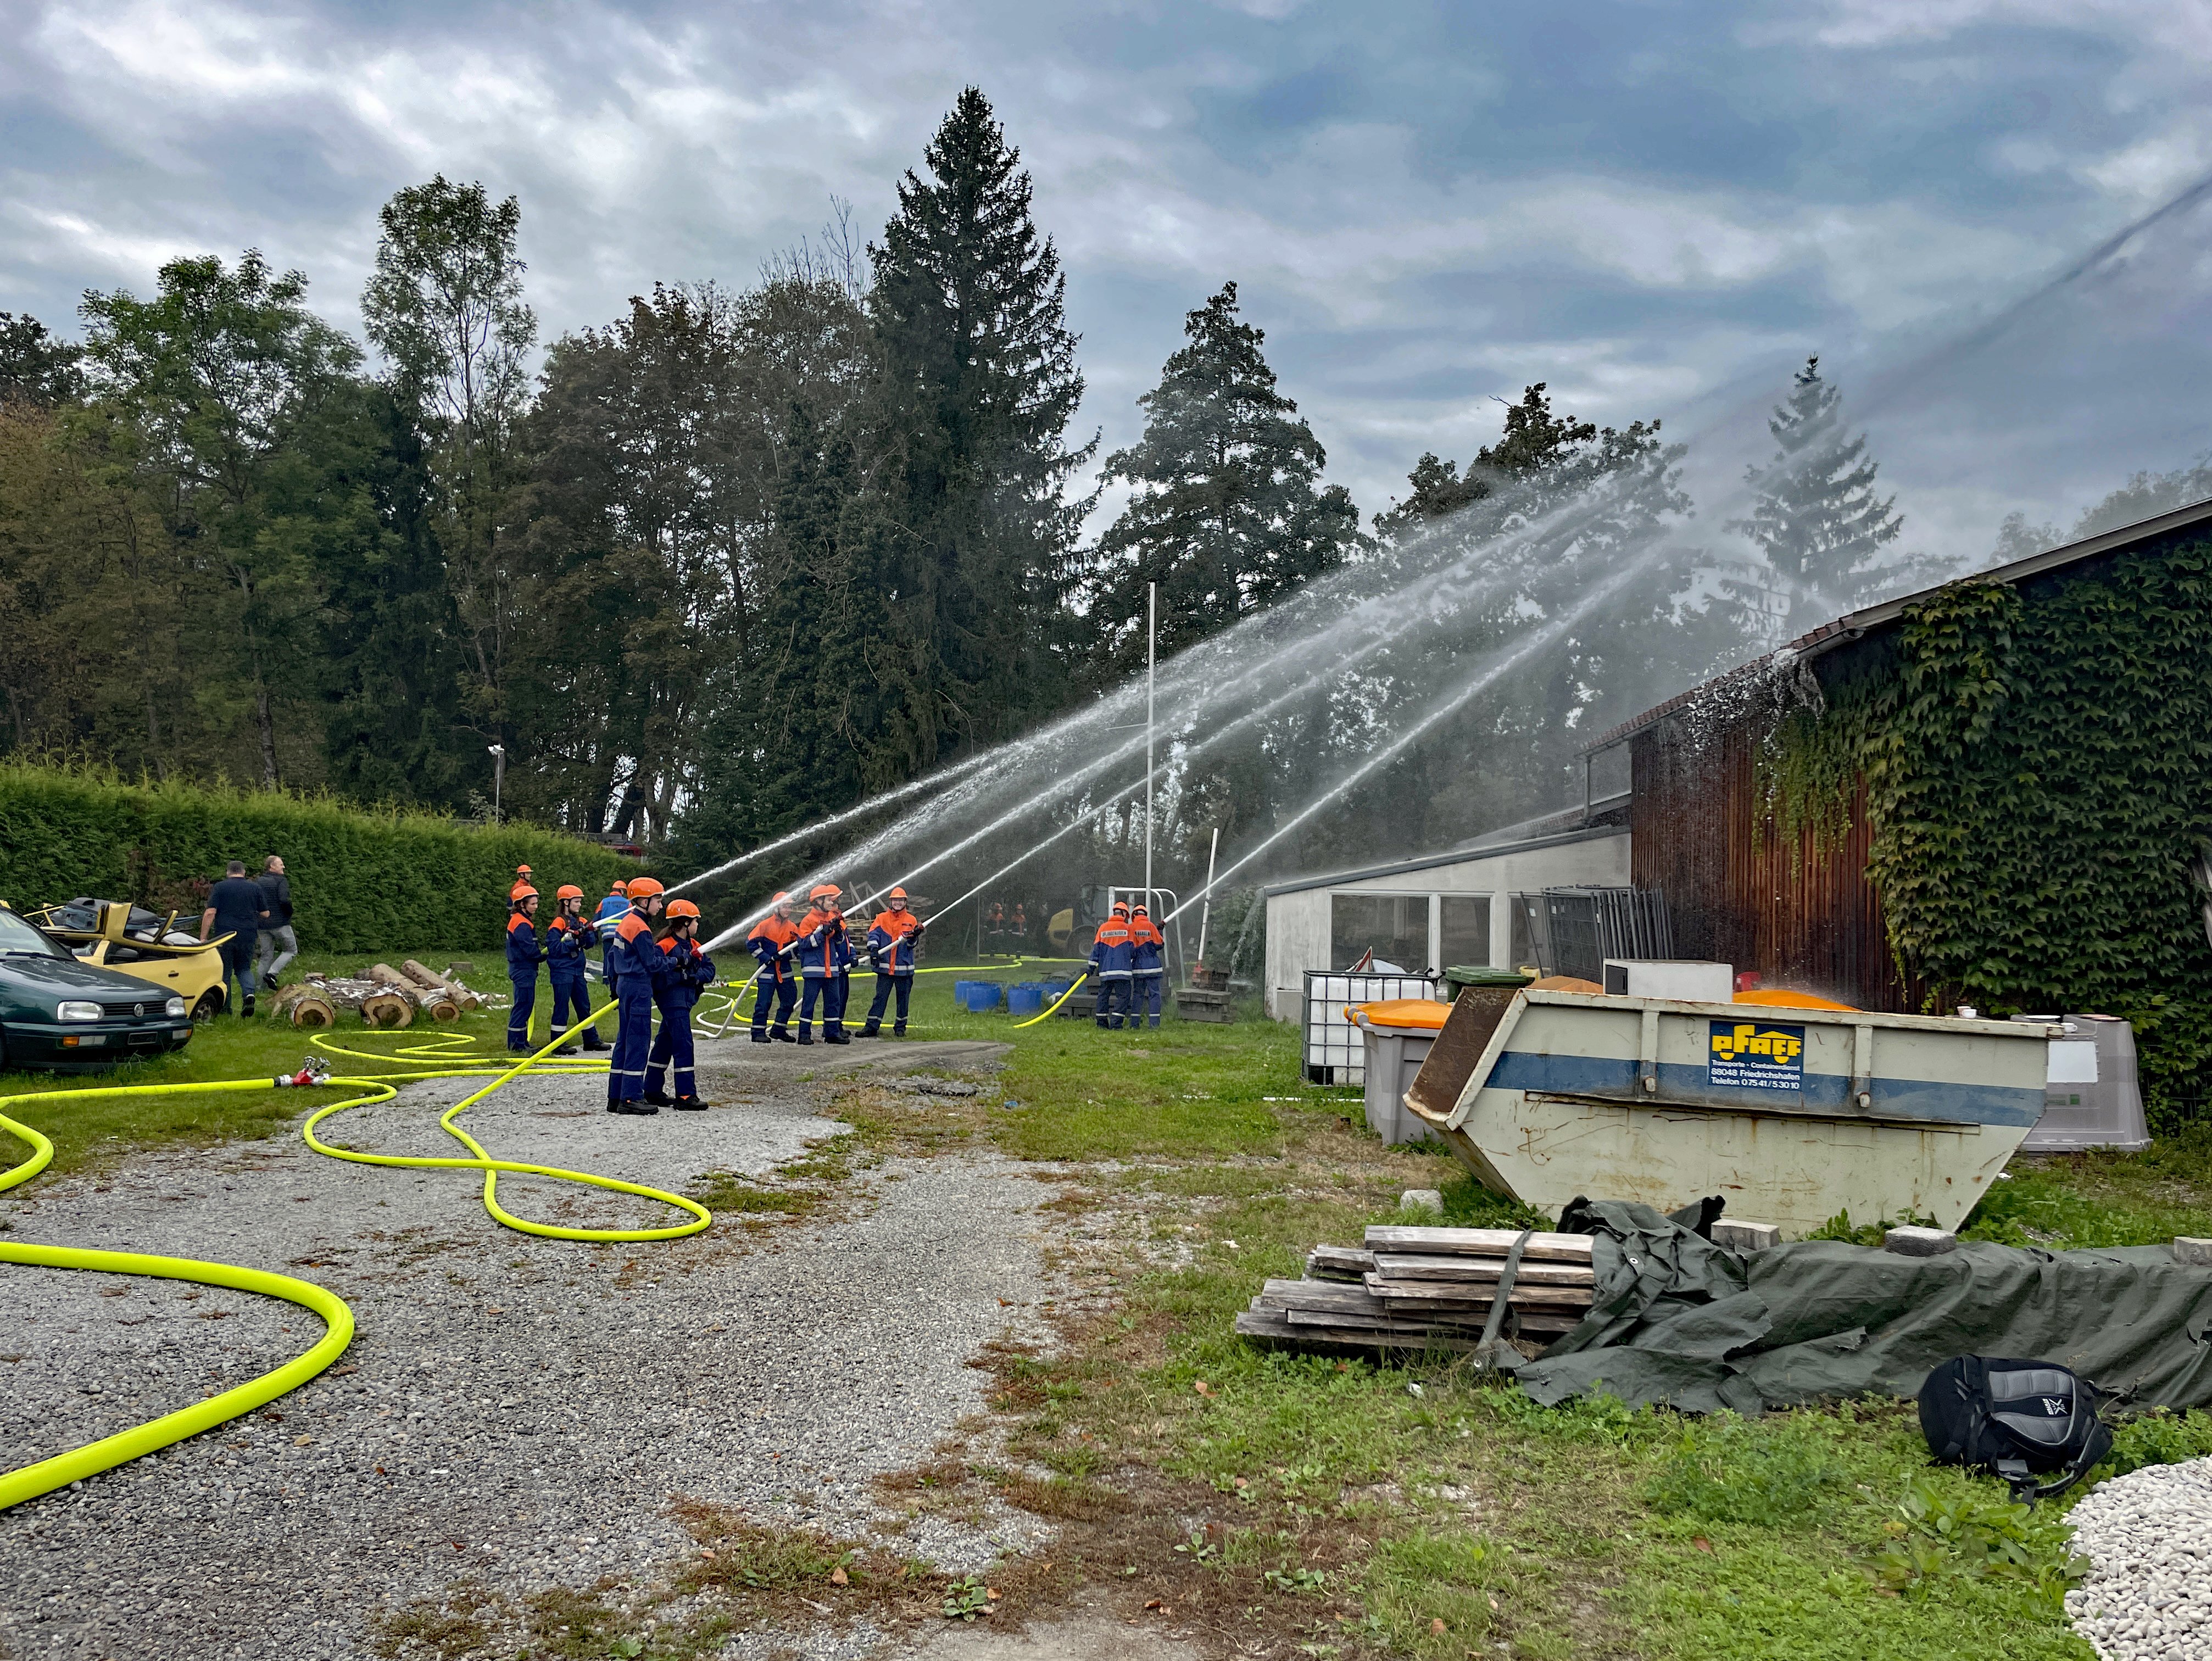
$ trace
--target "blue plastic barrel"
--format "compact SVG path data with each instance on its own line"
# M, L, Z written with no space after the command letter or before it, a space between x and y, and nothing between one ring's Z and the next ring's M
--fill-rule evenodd
M1000 1006L1003 989L1000 983L975 981L958 983L964 992L962 1001L963 1008L972 1014L994 1010Z
M1034 1016L1042 1013L1045 1002L1044 989L1040 983L1017 984L1007 990L1007 1006L1009 1014L1015 1017Z

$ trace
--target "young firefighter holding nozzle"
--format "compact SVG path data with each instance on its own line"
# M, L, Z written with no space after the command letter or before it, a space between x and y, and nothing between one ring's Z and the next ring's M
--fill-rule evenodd
M777 892L769 914L750 932L746 945L760 963L751 1025L752 1043L793 1042L789 1025L799 992L799 972L793 959L793 946L801 934L794 920L797 906L787 893ZM773 1031L769 1025L771 1004L775 1006Z
M1132 997L1128 1022L1132 1031L1142 1025L1149 1010L1149 1025L1153 1030L1160 1026L1164 974L1164 937L1151 918L1146 905L1135 905L1129 924L1133 952Z
M589 950L599 941L595 926L582 916L583 891L574 885L563 885L556 890L556 913L547 928L544 950L553 997L550 1032L556 1035L592 1016L592 1007L586 972ZM607 1050L593 1025L586 1025L580 1032L580 1044L562 1044L556 1055Z
M853 958L836 885L822 884L810 892L811 909L800 923L797 951L804 984L797 1040L799 1045L812 1044L811 1028L817 997L823 1005L823 1042L840 1045L851 1042L842 1029L843 990Z
M661 953L651 926L664 909L663 886L657 879L640 876L627 885L630 910L616 924L608 944L606 965L613 987L618 1019L617 1036L608 1072L608 1111L617 1114L654 1115L659 1107L641 1099L653 1035L653 964Z
M882 1019L891 995L896 989L895 1037L906 1036L915 964L915 953L926 928L908 908L908 894L902 886L893 886L888 896L888 908L876 916L864 942L878 979L866 1020L857 1037L879 1037Z
M535 889L519 883L510 895L510 916L507 927L506 950L513 996L506 1042L509 1051L526 1053L531 1050L529 1033L536 993L538 967L546 961L546 953L540 948L533 920L540 896Z
M696 941L701 915L695 903L679 898L666 904L667 934L659 945L659 958L652 967L653 995L662 1014L659 1031L650 1049L643 1102L655 1106L671 1104L678 1110L704 1110L708 1105L697 1095L690 1013L704 989L714 983L716 970ZM672 1100L663 1089L665 1069L673 1062L675 1095Z
M1101 1028L1121 1029L1131 1003L1135 941L1128 923L1129 909L1126 902L1115 901L1107 921L1097 928L1089 966L1098 978L1099 987L1094 1008L1096 1025Z

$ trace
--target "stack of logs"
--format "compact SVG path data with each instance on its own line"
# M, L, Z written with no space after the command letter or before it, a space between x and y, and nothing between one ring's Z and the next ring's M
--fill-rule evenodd
M282 988L274 999L276 1010L288 1012L295 1028L319 1028L334 1025L337 1008L355 1010L370 1025L390 1030L410 1025L418 1010L440 1023L457 1020L465 1010L483 1006L483 997L457 981L434 972L414 959L406 959L398 970L380 963L373 964L359 977L335 977L310 974L301 982Z
M1376 1226L1366 1229L1364 1250L1321 1244L1309 1256L1304 1281L1270 1280L1235 1323L1238 1333L1303 1348L1374 1348L1473 1349L1490 1315L1508 1252L1521 1235L1515 1230ZM1577 1326L1593 1302L1592 1236L1538 1232L1529 1236L1517 1267L1500 1333L1532 1351Z

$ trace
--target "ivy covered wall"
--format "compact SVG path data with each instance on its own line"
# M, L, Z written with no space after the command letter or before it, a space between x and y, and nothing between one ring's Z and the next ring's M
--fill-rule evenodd
M1817 661L1822 707L1798 711L1771 727L1760 766L1769 832L1832 842L1861 800L1871 835L1865 873L1879 897L1890 946L1904 978L1925 986L1935 1007L1966 1001L1996 1013L2090 1009L2127 1016L2134 1024L2154 1119L2171 1123L2182 1100L2212 1098L2212 953L2189 865L2201 841L2212 841L2212 543L2200 538L2149 546L2009 585L1955 583L1909 610L1899 628Z

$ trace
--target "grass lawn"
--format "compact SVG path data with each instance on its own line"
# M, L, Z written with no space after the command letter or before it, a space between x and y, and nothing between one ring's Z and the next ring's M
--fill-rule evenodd
M1060 1018L1028 1028L955 1010L949 975L917 986L913 1036L1006 1040L1012 1056L981 1095L915 1116L907 1099L856 1080L840 1101L860 1144L911 1153L982 1145L1045 1166L1062 1236L1053 1256L1071 1292L1048 1352L997 1342L983 1356L1010 1453L946 1457L882 1492L890 1506L970 1511L985 1490L1060 1523L1048 1560L1007 1562L991 1577L1008 1613L1048 1613L1085 1584L1134 1619L1199 1634L1216 1652L1358 1657L1910 1661L1958 1654L2087 1659L2058 1603L2073 1565L2060 1500L2031 1514L2008 1504L2001 1485L1930 1468L1909 1404L1864 1402L1766 1418L1693 1421L1603 1402L1548 1410L1442 1356L1393 1365L1266 1354L1234 1337L1231 1322L1267 1275L1294 1275L1316 1242L1357 1243L1366 1223L1394 1218L1404 1188L1442 1187L1450 1221L1540 1221L1466 1179L1446 1156L1384 1147L1364 1130L1357 1094L1303 1085L1294 1030L1257 1018L1113 1034ZM2164 1142L2145 1154L2021 1162L1972 1220L1970 1233L2042 1246L2146 1243L2212 1232L2212 1141ZM311 1104L289 1092L26 1109L77 1165L133 1143L272 1135ZM133 1071L147 1080L258 1076L295 1066L313 1039L266 1019L219 1021L182 1056ZM2110 1471L2212 1451L2212 1416L2142 1419L2124 1428ZM477 1014L459 1029L497 1051L504 1019ZM853 1556L826 1546L796 1554L827 1574ZM0 1089L67 1089L72 1081L8 1075ZM826 1052L821 1072L862 1052Z

